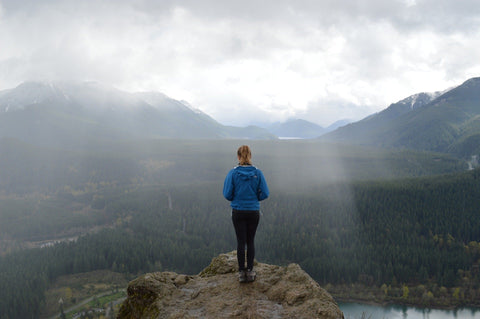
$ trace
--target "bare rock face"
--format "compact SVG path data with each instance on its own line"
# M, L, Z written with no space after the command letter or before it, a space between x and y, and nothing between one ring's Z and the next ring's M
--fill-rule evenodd
M128 297L122 305L118 319L133 318L138 319L145 318L248 318L253 319L270 318L318 318L339 319L344 317L338 306L330 295L323 289L305 272L296 264L291 264L285 267L259 263L254 264L258 276L253 283L238 283L236 252L231 252L227 254L222 254L212 260L211 264L198 275L194 276L181 275L171 272L150 273L131 281L127 289Z

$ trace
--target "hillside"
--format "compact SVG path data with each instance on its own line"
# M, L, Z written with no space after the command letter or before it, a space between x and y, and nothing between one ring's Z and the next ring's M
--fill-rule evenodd
M129 93L95 83L88 82L78 83L58 83L26 82L15 88L0 92L0 137L16 138L37 145L69 146L76 145L88 145L99 140L112 141L143 138L181 138L188 139L255 138L268 139L276 137L262 128L235 128L224 126L199 110L191 107L188 103L175 100L157 92Z
M375 289L385 302L405 303L443 307L478 306L479 285L478 264L480 253L480 221L478 207L480 171L474 170L460 174L399 180L347 183L332 183L303 190L292 188L282 191L279 184L271 184L272 195L262 206L262 215L256 239L257 257L269 264L282 265L297 263L316 281L329 291L328 284L333 286L359 284ZM3 228L0 234L6 238L16 238L13 229L24 225L26 220L33 221L31 227L39 232L45 229L49 235L57 233L56 224L80 217L88 218L88 211L78 208L80 202L99 206L91 217L116 221L97 231L42 248L13 251L0 257L0 279L4 288L0 293L0 318L30 318L41 311L45 291L53 281L61 276L104 269L127 274L134 274L167 271L185 274L197 274L220 252L235 248L235 238L227 202L221 197L218 181L199 183L156 186L148 185L117 189L103 189L92 186L84 192L78 191L71 194L62 194L62 198L76 205L76 210L58 208L59 214L54 212L55 199L25 198L32 202L25 210L13 204L24 202L20 199L2 200L2 208L14 206L0 223ZM28 306L17 308L14 302L15 298L22 298ZM347 289L336 294L346 299L351 291ZM410 295L403 297L406 285Z
M363 144L369 144L368 142L376 139L380 133L390 129L393 124L402 116L418 108L422 107L432 101L437 94L420 93L408 97L402 100L392 104L387 108L379 113L373 114L360 121L346 125L329 134L328 139L336 140L344 142L351 142Z
M387 147L405 148L449 153L466 158L480 153L480 146L476 142L480 140L480 123L478 119L480 115L480 78L472 78L461 85L442 94L432 94L420 93L391 105L383 111L368 117L358 122L350 124L324 136L324 138L331 141L338 141Z

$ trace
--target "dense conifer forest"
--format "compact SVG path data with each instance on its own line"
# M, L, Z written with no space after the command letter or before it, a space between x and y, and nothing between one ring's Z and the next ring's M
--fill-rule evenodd
M465 171L462 162L443 155L400 151L380 151L340 148L334 159L319 144L301 142L283 147L253 143L254 160L264 172L271 189L271 197L262 204L262 215L256 239L258 261L279 264L298 263L321 285L361 284L382 289L386 295L407 301L456 292L456 305L479 305L480 222L478 204L480 197L480 170ZM15 170L1 173L12 178L2 180L1 213L0 318L37 318L43 305L45 290L58 276L104 269L136 275L146 272L168 270L195 275L210 263L211 257L236 249L229 204L221 195L224 175L233 165L237 144L223 142L207 149L205 144L163 142L148 153L138 151L118 153L114 150L97 155L80 156L74 152L61 155L44 152L49 161L38 160L28 164L31 174L21 176L30 183L16 183ZM37 167L50 163L52 176ZM40 247L36 244L51 239L60 242ZM22 171L24 164L11 160ZM4 154L0 165L8 165ZM337 173L330 169L336 165Z

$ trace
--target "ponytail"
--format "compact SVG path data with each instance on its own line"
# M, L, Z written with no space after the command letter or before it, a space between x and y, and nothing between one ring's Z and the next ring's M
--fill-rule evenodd
M239 147L237 151L237 155L239 160L239 165L251 165L251 157L252 157L250 148L246 145L243 145Z

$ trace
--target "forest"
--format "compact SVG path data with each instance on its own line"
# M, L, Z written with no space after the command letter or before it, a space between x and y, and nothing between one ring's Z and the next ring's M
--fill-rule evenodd
M0 152L0 204L2 208L0 215L0 318L38 318L44 303L46 289L59 276L105 269L134 276L145 272L166 270L190 274L199 273L216 255L236 249L228 202L222 196L223 177L235 163L235 151L242 141L222 141L218 143L178 141L154 141L113 146L101 151L84 151L36 150L12 141L2 141L2 147L9 147L10 153ZM376 287L392 300L428 302L431 298L442 297L455 306L466 305L479 306L480 219L478 207L480 170L466 171L464 161L440 154L343 146L299 141L295 142L251 142L254 162L265 173L272 195L262 204L261 219L256 239L258 261L283 265L296 262L324 287L354 284ZM29 158L28 153L37 153L37 158ZM40 245L54 240L56 245Z

